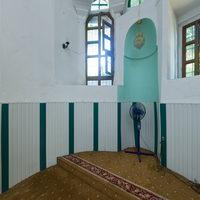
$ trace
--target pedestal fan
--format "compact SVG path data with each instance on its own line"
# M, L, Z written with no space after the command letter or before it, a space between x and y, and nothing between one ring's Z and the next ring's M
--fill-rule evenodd
M135 139L135 143L137 151L133 152L131 151L127 151L126 149L125 153L137 154L139 162L141 162L141 155L154 156L154 154L152 153L142 152L141 149L140 141L141 127L141 120L145 117L146 111L145 107L142 103L136 102L138 103L133 103L131 107L130 108L129 113L131 118L132 118L134 125L134 130L136 131L137 137Z

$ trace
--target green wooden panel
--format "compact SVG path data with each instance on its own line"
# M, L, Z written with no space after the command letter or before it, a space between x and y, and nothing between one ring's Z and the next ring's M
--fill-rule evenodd
M9 105L7 104L2 104L1 123L1 154L2 161L1 159L2 165L2 192L6 192L9 188Z
M46 169L46 103L41 103L40 106L40 169L41 171Z
M73 154L74 152L74 103L69 103L69 154Z
M98 151L98 109L99 111L98 103L94 103L93 108L93 134L94 142L93 140L94 151Z
M161 123L161 162L162 166L167 167L167 134L166 119L166 104L161 104L160 107Z
M121 151L121 103L118 103L118 151Z
M154 102L154 120L155 134L154 150L155 155L157 155L158 151L157 153L158 149L158 120L157 113L158 115L157 110L157 104L158 103Z

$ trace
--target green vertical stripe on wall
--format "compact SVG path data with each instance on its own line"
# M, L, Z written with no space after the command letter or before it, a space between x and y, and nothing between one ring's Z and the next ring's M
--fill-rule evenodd
M2 192L6 192L9 188L9 105L7 104L2 104L1 122L1 154L2 161L1 159L2 165Z
M167 134L166 119L166 104L161 104L160 106L161 122L161 162L162 166L166 167L167 165Z
M41 171L45 169L46 169L46 103L41 103L40 106L40 169Z
M73 154L74 152L74 103L69 103L69 154Z
M131 6L131 0L128 0L128 8L132 7Z
M155 155L157 155L158 143L158 124L157 109L157 104L158 103L154 102L154 120L155 134L154 150Z
M98 151L98 108L99 110L98 105L98 103L94 103L93 106L93 141L94 139L93 144L94 151Z
M118 151L121 151L121 103L118 103Z

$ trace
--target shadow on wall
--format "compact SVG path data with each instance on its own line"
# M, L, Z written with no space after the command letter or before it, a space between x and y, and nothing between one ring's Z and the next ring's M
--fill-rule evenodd
M118 87L118 100L122 102L131 102L135 101L152 102L157 102L159 97L158 90L158 54L156 41L156 29L154 23L149 19L142 19L142 21L133 25L129 30L126 37L124 55L124 85ZM142 39L142 35L139 33L142 33L144 37Z

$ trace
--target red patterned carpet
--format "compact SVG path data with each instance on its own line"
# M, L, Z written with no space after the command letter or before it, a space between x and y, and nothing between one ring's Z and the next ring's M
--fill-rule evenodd
M116 175L106 170L87 161L77 156L73 155L69 156L65 156L64 158L69 161L77 165L83 169L86 170L94 175L95 175L111 183L117 187L132 195L137 198L141 200L164 200L165 198L146 189L140 186L135 184L132 182L128 181L123 178Z
M82 159L83 159L97 166L129 181L141 187L153 192L154 194L158 194L162 197L172 200L200 200L200 194L194 190L194 185L189 181L178 175L173 173L166 169L161 167L159 161L154 157L142 156L142 163L138 162L137 156L131 154L127 154L123 152L116 153L114 152L86 152L80 153L75 155Z

